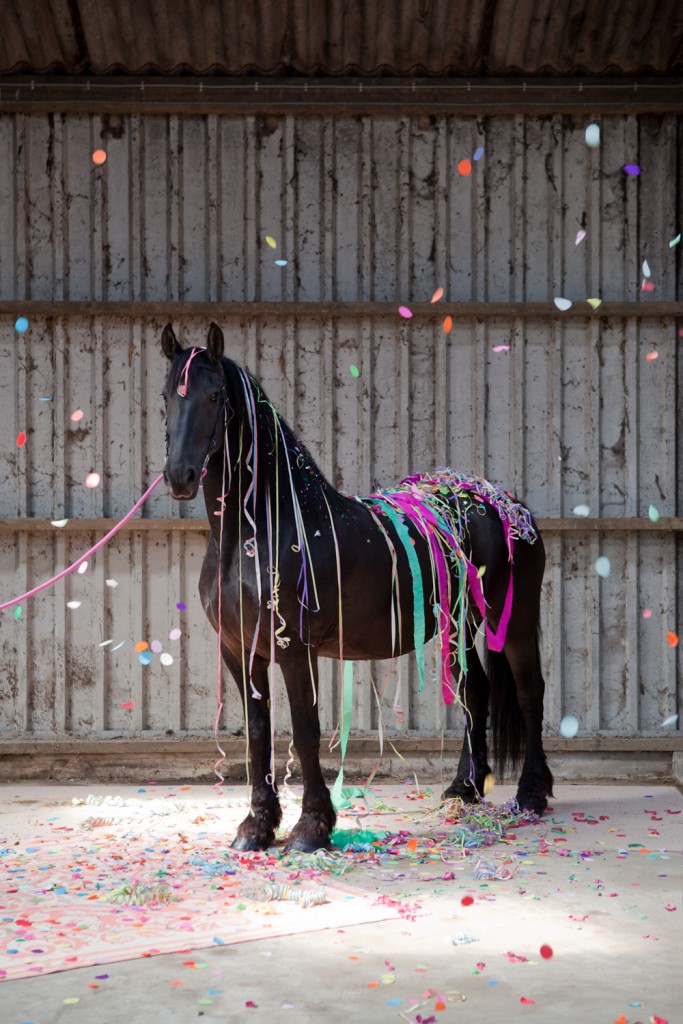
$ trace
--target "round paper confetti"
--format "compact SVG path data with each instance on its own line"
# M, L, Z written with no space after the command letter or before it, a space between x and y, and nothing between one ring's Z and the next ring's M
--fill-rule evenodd
M27 439L25 431L21 431L18 435L16 441L17 447L23 447L25 444Z
M156 640L152 640L151 645L150 644L152 652L160 654L163 650L163 646L160 641Z
M462 176L467 176L471 174L472 169L472 165L469 159L462 159L458 164L458 173Z
M93 472L88 474L85 480L85 486L90 489L94 489L99 485L100 481L100 476L97 472Z
M72 413L70 417L71 421L75 422L79 422L83 418L84 414L83 410L77 409Z
M635 177L640 175L641 171L640 166L633 164L623 165L623 170L627 175Z
M412 318L413 314L409 308L405 306L399 306L398 312L403 318L407 319Z
M277 246L275 239L271 236L267 236L266 235L265 240L269 247L273 248L274 250Z
M451 316L446 316L443 322L443 329L446 334L448 334L451 332L453 324L453 320Z
M469 906L473 904L474 900L472 896L464 896L461 900L461 904L464 906Z
M667 639L668 645L672 648L678 647L679 642L679 637L676 633L672 631L667 631Z
M173 664L174 660L171 654L165 652L160 655L160 662L164 667L168 667Z
M575 515L581 517L588 517L590 514L590 509L588 505L583 504L579 504L572 510Z
M180 638L181 634L181 630L179 628L175 628L170 631L169 636L170 640L176 640Z
M76 572L80 575L84 575L88 568L88 562L89 561L85 560L78 567Z
M148 665L152 662L153 658L151 651L144 651L139 654L139 660L142 665Z
M177 610L182 611L186 610L187 605L183 602L181 601L176 603L176 606Z
M92 160L95 165L102 165L106 162L107 154L105 150L99 149L92 152Z
M572 305L572 301L562 297L554 297L554 303L559 310L564 311L568 310Z
M118 587L118 583L116 580L112 579L108 579L104 581L107 587L114 588Z
M131 701L128 701L124 702L120 705L122 709L124 709L129 710L134 708L135 706L135 702Z
M14 326L15 330L19 333L24 333L28 329L29 325L29 321L25 316L21 316L16 319Z
M136 653L142 652L147 650L149 646L148 642L143 640L138 642L134 645L134 649Z
M603 578L608 578L611 571L611 565L609 559L605 556L599 556L594 565L595 571Z
M484 153L483 147L478 147L475 151L473 158L474 161L476 162L480 160Z
M57 528L62 528L66 526L68 522L68 519L63 519L61 520L57 520L51 521L51 525Z
M646 354L645 360L650 363L658 359L659 353L655 350Z
M600 129L599 125L595 123L590 123L585 130L585 143L591 148L597 148L600 144Z
M349 365L349 371L351 375L357 379L360 375L360 369L354 364Z
M658 522L660 518L660 514L656 507L652 503L649 507L648 512L649 519L654 523Z
M438 287L435 291L430 300L430 303L435 303L441 299L444 293L444 289L442 287Z
M678 720L678 714L673 714L665 719L662 723L662 727L667 727L675 725Z
M643 610L642 617L647 620L651 618L652 616L652 611L650 608L646 608Z
M15 619L19 619L22 615L22 607L18 605L15 609L14 614Z
M542 958L547 959L552 958L553 954L553 949L548 945L543 944L540 948L540 954Z
M648 261L644 259L642 266L642 273L645 278L649 278L651 276L651 272Z
M497 353L502 352L506 352L510 350L510 345L504 344L493 346L493 352Z
M574 715L565 715L561 721L559 729L561 735L567 739L573 738L577 735L579 728L579 721Z
M598 298L589 298L586 300L593 310L597 309L601 304L602 300Z
M586 230L580 229L577 233L575 241L575 245L578 245L586 236Z
M80 601L72 600L74 601L68 601L65 605L70 609L75 610L81 606L81 602Z
M283 267L288 265L288 261L284 259L279 259L274 261L276 266Z

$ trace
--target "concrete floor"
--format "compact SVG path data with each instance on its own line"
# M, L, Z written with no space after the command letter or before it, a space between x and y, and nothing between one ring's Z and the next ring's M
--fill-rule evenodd
M147 1024L155 1018L167 1024L185 1024L194 1020L223 1021L430 1022L585 1022L589 1023L683 1022L683 812L683 797L673 787L558 786L542 838L511 880L483 882L472 877L473 860L467 859L449 882L437 884L419 861L406 858L403 874L391 885L392 894L422 902L422 916L205 949L194 955L195 968L183 966L188 953L110 964L98 989L87 988L102 966L6 982L0 986L1 1024L120 1024ZM96 792L96 787L40 787L17 784L0 787L0 816L15 812L20 800L62 801ZM510 853L499 846L483 851L483 859L495 864ZM512 796L510 787L500 787L489 797L495 804ZM397 786L372 789L395 800ZM552 947L553 956L545 960L539 953L542 944ZM475 896L471 906L460 903L466 892ZM209 787L191 787L195 796L210 792ZM135 793L135 788L116 787L116 794ZM413 835L421 834L417 810ZM463 935L478 941L463 943Z

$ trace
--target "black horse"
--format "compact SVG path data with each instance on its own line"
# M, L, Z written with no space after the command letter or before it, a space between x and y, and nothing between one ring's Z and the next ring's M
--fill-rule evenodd
M202 484L211 534L198 588L206 614L219 635L223 657L244 700L252 781L251 810L239 827L233 846L241 850L265 849L273 843L281 812L273 769L268 670L275 662L281 666L290 705L294 743L304 775L302 814L289 835L288 848L308 852L327 846L336 815L319 764L318 656L348 660L387 659L415 650L441 630L446 701L459 695L465 708L465 741L456 776L445 796L478 800L489 772L486 733L490 696L493 742L501 769L525 756L516 798L520 807L543 813L554 782L541 744L544 686L538 644L540 597L545 558L542 541L535 531L514 543L514 592L512 588L512 546L506 514L484 494L439 475L430 478L430 504L422 501L422 477L398 489L361 499L340 494L327 481L308 452L268 400L257 381L225 355L221 328L211 323L206 348L181 349L170 324L163 329L161 347L172 364L164 389L167 420L167 457L164 478L174 499L193 500ZM489 639L489 663L485 674L474 645L474 635L483 622ZM512 515L529 513L507 496Z

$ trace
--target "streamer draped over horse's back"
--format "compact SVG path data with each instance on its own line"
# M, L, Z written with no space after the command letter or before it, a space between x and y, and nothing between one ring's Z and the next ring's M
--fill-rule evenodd
M336 815L319 764L318 656L347 660L391 658L415 650L424 686L424 643L435 635L441 647L441 686L445 701L461 700L465 713L465 742L455 778L447 794L479 799L489 772L485 731L490 697L493 739L500 762L516 761L524 745L524 762L518 788L519 805L541 813L553 786L541 742L544 683L537 649L544 547L527 509L495 484L446 469L407 478L397 487L363 497L345 495L334 489L253 376L223 355L223 333L212 323L205 348L181 349L169 324L162 333L162 350L172 362L164 390L167 412L167 459L164 476L173 498L193 499L202 483L211 535L200 579L200 594L207 614L217 632L222 656L239 687L245 707L252 786L251 812L240 826L234 845L245 850L269 846L280 820L274 760L275 689L272 674L275 663L281 667L291 710L294 742L301 764L304 788L301 818L289 834L289 847L308 851L327 845ZM473 642L483 621L489 650L488 674L484 672ZM344 694L340 708L340 729L348 736L349 705Z

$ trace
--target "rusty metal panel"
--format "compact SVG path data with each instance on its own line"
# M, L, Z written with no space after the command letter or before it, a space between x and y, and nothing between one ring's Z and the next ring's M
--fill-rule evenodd
M4 243L0 252L0 279L3 299L86 299L302 301L424 301L441 285L448 301L547 301L561 295L579 303L592 296L607 301L672 300L681 295L681 271L668 244L677 231L675 209L681 181L677 158L680 123L675 115L603 116L601 146L590 150L583 138L588 117L564 116L490 118L403 116L274 117L13 115L0 116L1 139L16 159L3 174L0 209ZM642 261L649 260L655 293L642 292ZM90 159L94 147L106 148L107 162L97 168ZM629 177L621 168L633 162L643 168L640 177ZM471 161L471 174L457 172L462 159Z
M281 317L274 321L257 314L223 320L229 354L252 370L338 488L361 493L439 464L449 464L505 482L526 498L536 515L561 518L582 502L598 517L646 517L650 503L664 516L677 515L677 416L675 383L681 359L674 321L524 319L458 323L447 337L437 319ZM85 575L75 575L24 604L21 617L0 613L0 729L3 735L160 736L165 733L210 735L216 710L217 643L201 609L196 591L206 540L201 530L173 529L173 519L204 517L202 501L180 507L156 491L142 514L160 526L122 533L92 560ZM27 518L26 530L0 533L2 599L22 592L77 558L98 536L91 531L31 531L30 518L120 518L164 464L160 392L166 366L158 346L161 323L110 318L36 319L22 336L5 323L0 331L0 362L3 367L0 516ZM585 735L661 735L661 722L681 706L679 654L665 643L668 628L676 631L681 535L643 532L559 533L549 530L543 649L548 687L546 730L554 736L563 713L577 714ZM458 712L442 709L435 688L418 695L414 664L405 659L401 683L408 730L429 736L460 727ZM387 665L357 666L353 726L363 732L377 727L377 711L369 679L382 688ZM336 726L340 695L338 669L329 662L321 670L320 703L324 730ZM157 639L175 658L172 666L141 666L132 645ZM238 730L242 719L234 684L226 680L224 728ZM189 317L175 327L185 343L203 341L207 324ZM290 729L282 683L276 700L278 728ZM599 554L611 558L612 575L602 581L592 567ZM393 671L382 715L389 728L397 676ZM102 473L101 487L89 491L82 482L92 469ZM12 438L25 429L29 442L18 449ZM85 411L79 423L69 418L77 407ZM179 641L168 639L175 626L183 630ZM659 359L648 363L644 355L656 349ZM348 372L351 362L361 369L358 379Z

